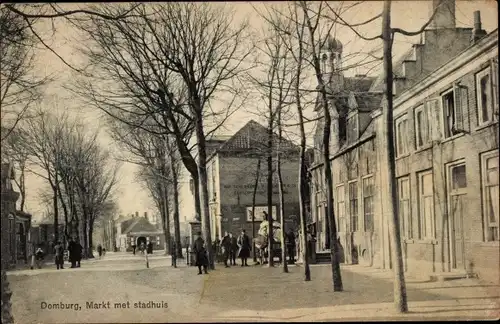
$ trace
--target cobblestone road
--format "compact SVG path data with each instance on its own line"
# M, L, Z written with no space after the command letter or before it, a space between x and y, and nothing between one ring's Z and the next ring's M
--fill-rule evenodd
M54 266L39 270L26 270L10 272L9 279L13 293L13 311L16 323L124 323L169 322L298 321L327 321L375 319L381 320L494 318L499 316L499 286L479 283L476 279L459 280L444 282L425 282L408 279L409 314L401 316L393 312L392 297L392 276L390 272L356 266L342 266L344 292L332 292L330 266L312 266L312 282L303 282L301 267L290 267L290 273L284 274L280 268L252 267L245 268L237 267L226 268L219 267L208 275L197 276L195 268L186 268L182 263L178 269L170 267L170 259L163 256L151 257L151 269L147 269L141 256L117 255L106 259L83 262L80 269L55 270ZM62 303L78 304L81 310L55 310L43 309L43 303L55 304ZM151 301L163 306L162 302L168 303L168 308L134 308L135 303ZM87 309L87 302L98 304L109 301L111 308ZM130 308L115 308L115 303L128 303Z

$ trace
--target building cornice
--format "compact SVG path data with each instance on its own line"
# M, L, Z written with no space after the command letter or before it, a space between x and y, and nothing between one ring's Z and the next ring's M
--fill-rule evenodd
M473 45L466 49L460 54L447 63L437 69L417 84L403 92L394 99L394 115L399 114L404 108L405 104L416 97L422 97L422 99L429 97L432 93L429 89L439 83L451 83L461 76L475 70L477 64L470 64L479 57L483 56L492 55L491 50L498 46L498 28ZM375 118L381 115L383 109L378 109L372 113L371 117ZM448 79L454 79L449 82ZM499 56L498 53L494 55Z

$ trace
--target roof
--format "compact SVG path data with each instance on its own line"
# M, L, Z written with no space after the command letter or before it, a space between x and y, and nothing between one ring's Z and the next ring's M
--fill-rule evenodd
M402 77L403 75L403 62L406 61L413 60L414 55L414 51L413 47L412 47L401 56L398 60L393 63L393 75L397 77ZM369 87L369 91L373 92L377 92L384 91L384 81L385 83L384 77L384 73L382 73L378 75L378 76L374 81L370 88ZM413 45L418 47L418 44Z
M369 91L369 90L376 78L377 77L360 76L357 76L353 77L345 77L344 80L344 89L348 91L360 92L364 92Z
M14 179L14 171L13 167L11 163L2 163L1 166L1 178L2 182L8 179Z
M380 108L380 105L383 98L383 93L375 93L365 92L363 93L354 93L354 95L358 108L359 111L368 112L372 111L376 109Z
M123 232L122 230L122 234L126 234L132 232L158 232L158 229L145 218L143 217L136 217L130 220L132 221L130 224Z
M261 149L266 148L268 128L253 120L251 120L241 128L220 146L215 149L208 158L208 160L219 151L228 151L242 149ZM281 146L285 149L298 149L298 146L289 140L282 138ZM277 141L280 137L274 132L274 140Z

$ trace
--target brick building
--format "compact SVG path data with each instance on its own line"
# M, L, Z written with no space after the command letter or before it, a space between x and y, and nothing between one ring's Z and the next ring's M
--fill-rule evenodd
M14 268L20 264L25 264L27 261L27 245L29 238L29 234L31 226L31 214L16 210L16 203L19 197L19 193L14 191L12 185L12 181L15 175L12 163L2 163L1 168L1 232L1 260L3 269Z
M406 271L418 274L449 272L460 274L472 271L483 278L498 281L499 248L498 137L498 30L487 34L481 27L479 11L474 14L474 28L455 28L455 2L447 0L438 10L436 21L424 32L421 43L415 45L399 60L394 63L394 127L396 155L396 172L403 251ZM392 266L389 240L387 207L390 202L388 187L385 122L381 107L385 103L381 95L384 87L382 76L372 79L368 91L359 84L353 89L349 89L341 73L332 68L327 73L335 73L336 86L345 85L334 90L332 113L335 117L332 139L332 166L334 182L335 213L346 263L364 262L388 269ZM317 159L312 168L313 197L313 217L320 223L326 218L322 207L321 160ZM324 49L328 54L340 51L338 47ZM321 144L318 138L314 143L320 148Z
M114 236L116 240L116 247L118 251L132 251L132 245L134 242L137 247L143 242L147 244L152 241L153 245L153 250L163 250L165 247L165 239L163 231L157 226L152 224L148 218L147 212L144 213L144 217L139 216L138 212L135 213L137 214L126 217L121 216L114 221L115 228L115 232Z
M256 233L262 220L262 211L267 211L267 165L266 158L267 128L252 120L251 120L231 137L224 140L217 139L215 145L210 145L207 151L207 166L210 215L212 239L220 238L226 230L236 235L244 228L249 236L252 237L252 208L253 192L256 187L254 225ZM284 197L285 229L294 228L298 225L299 213L299 202L297 185L298 181L298 147L284 138L281 145ZM278 183L275 171L273 173L273 204L272 215L275 220L279 220L279 204ZM261 162L259 173L257 167L259 158ZM279 136L275 135L274 142L278 141ZM257 173L259 174L256 186Z

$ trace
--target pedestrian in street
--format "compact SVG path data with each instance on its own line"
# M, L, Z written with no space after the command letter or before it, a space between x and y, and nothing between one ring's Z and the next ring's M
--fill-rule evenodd
M229 234L230 238L231 245L230 248L230 264L232 265L236 265L236 257L238 252L239 246L238 248L237 238L231 233Z
M221 241L221 245L223 261L226 268L231 267L228 265L228 261L231 248L231 239L227 231L226 231Z
M287 248L289 259L290 264L294 264L295 262L295 247L296 243L295 240L295 236L292 230L291 228L287 234L287 239L286 244L287 242Z
M75 247L76 249L75 242L72 238L70 238L68 243L69 261L71 264L71 268L75 268L76 266L76 256L75 254L76 252Z
M83 248L81 244L77 241L75 241L75 248L74 246L75 254L75 263L77 268L80 268L80 265L82 257Z
M43 246L40 242L35 252L35 259L38 270L42 268L42 264L45 256L45 253L43 249Z
M193 246L193 250L195 253L196 261L196 265L198 269L199 270L198 275L202 274L202 268L203 266L204 273L208 275L208 261L207 252L205 247L205 243L202 237L202 233L198 231L198 238L194 241Z
M246 233L245 229L242 229L241 234L238 239L237 243L239 247L238 255L241 259L241 267L246 266L248 266L247 261L247 260L250 255L251 246L249 237Z
M136 244L134 243L132 243L131 248L132 246L133 254L134 256L136 253Z
M147 246L147 254L153 254L153 243L150 241Z
M141 255L144 255L145 253L146 246L144 242L143 241L140 245L139 249L141 253Z
M58 241L55 246L54 248L55 256L55 261L57 269L57 270L62 269L64 269L64 248L60 241Z
M97 248L98 256L99 254L99 259L101 259L102 255L102 248L101 244L98 244Z
M106 248L103 247L102 252L102 257L104 257L106 253Z
M29 241L28 240L27 249L27 254L29 261L31 271L32 270L34 269L35 261L35 246L33 242Z

